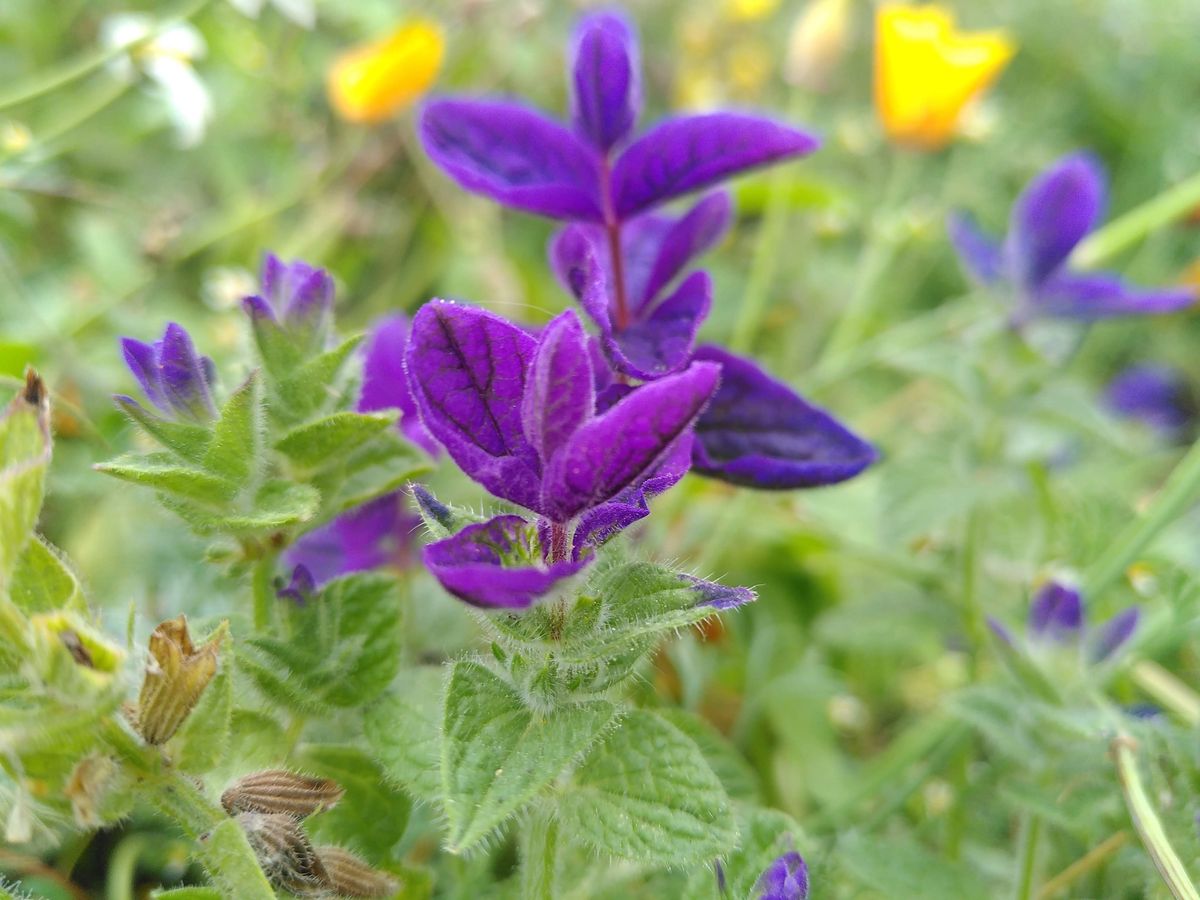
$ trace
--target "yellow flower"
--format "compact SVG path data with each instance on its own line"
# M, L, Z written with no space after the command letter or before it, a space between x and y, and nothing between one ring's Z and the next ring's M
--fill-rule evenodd
M1003 31L963 33L956 31L952 14L943 7L885 4L877 13L875 92L877 109L888 136L897 143L932 150L943 146L953 137L962 109L994 81L1015 53L1016 47Z
M348 121L370 123L382 121L408 106L428 89L440 68L444 51L444 36L439 26L431 21L416 19L405 23L385 39L355 48L338 58L329 70L328 89L330 100L337 114Z

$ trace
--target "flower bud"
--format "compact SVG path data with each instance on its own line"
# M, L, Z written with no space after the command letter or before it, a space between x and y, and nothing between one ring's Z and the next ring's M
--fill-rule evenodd
M296 818L285 813L269 813L243 812L234 817L242 828L264 874L275 887L303 897L322 893L327 883L324 867Z
M214 635L199 649L195 648L190 637L185 616L162 622L152 633L149 643L150 658L148 662L136 709L135 728L147 743L160 746L173 736L197 702L216 672L219 647L228 626L224 622Z
M222 807L232 815L242 812L273 813L289 814L299 819L334 806L344 796L344 789L333 780L305 776L281 770L268 770L247 775L233 783L221 796Z
M325 871L327 887L331 893L339 896L359 898L381 898L394 896L399 887L395 879L387 873L372 868L354 854L340 847L322 846L315 849Z

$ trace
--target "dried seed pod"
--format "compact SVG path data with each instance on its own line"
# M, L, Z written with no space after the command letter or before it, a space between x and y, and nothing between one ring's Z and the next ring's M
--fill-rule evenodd
M326 874L326 883L330 892L340 896L359 898L379 898L390 897L399 889L399 885L393 876L373 868L354 854L342 848L333 846L323 846L315 848Z
M208 642L198 649L194 647L189 634L185 616L181 615L176 618L162 623L152 633L149 643L150 656L138 700L136 729L149 744L161 745L171 738L191 711L216 672L219 647L227 627L223 624Z
M242 812L235 817L246 836L263 872L274 887L302 896L311 896L323 891L328 881L323 865L295 817L281 813Z
M344 789L334 780L299 775L283 770L266 770L244 776L233 783L221 796L221 804L230 815L240 812L283 813L302 818L335 805L344 796Z

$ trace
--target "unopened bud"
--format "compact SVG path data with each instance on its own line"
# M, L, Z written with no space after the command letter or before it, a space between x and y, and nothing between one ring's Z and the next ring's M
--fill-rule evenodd
M311 896L324 891L327 881L324 868L307 837L300 828L299 820L289 814L244 812L234 817L242 828L264 874L274 887L302 896Z
M120 765L111 757L93 753L77 763L64 787L64 793L70 801L75 821L81 828L90 829L98 828L119 817L112 809L113 800L127 783Z
M138 700L135 727L148 744L161 745L173 736L197 702L216 672L219 647L227 628L225 622L203 646L197 649L191 641L185 616L162 622L152 633L149 643L150 656Z
M300 775L282 770L268 770L247 775L233 783L221 796L221 804L230 815L241 812L284 813L299 819L334 806L344 796L344 789L333 780Z
M326 885L330 893L340 896L358 898L381 898L393 896L399 888L397 881L389 874L375 869L352 853L339 847L323 846L315 849L325 871Z
M848 43L850 0L811 0L797 17L790 33L785 68L785 79L792 85L814 91L825 90L834 71L844 54Z

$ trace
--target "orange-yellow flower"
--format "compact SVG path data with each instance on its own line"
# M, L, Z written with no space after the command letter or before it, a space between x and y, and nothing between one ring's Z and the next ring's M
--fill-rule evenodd
M444 51L444 37L439 25L428 20L416 19L405 23L385 39L354 48L336 60L328 72L328 93L337 114L348 121L370 123L382 121L410 105L428 89L440 68Z
M899 143L924 149L938 149L952 138L964 107L998 77L1016 51L1015 45L1002 30L966 33L956 31L952 14L944 7L885 4L877 12L876 39L875 96L878 113L888 137Z

